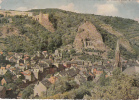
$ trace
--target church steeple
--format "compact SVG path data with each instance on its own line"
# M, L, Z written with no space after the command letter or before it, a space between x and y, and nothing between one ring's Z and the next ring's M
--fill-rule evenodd
M115 53L115 67L121 67L120 56L119 41L118 39L117 42Z

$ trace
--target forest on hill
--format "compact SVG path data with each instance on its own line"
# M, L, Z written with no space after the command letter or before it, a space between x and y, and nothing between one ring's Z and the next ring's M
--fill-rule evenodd
M18 15L13 17L4 17L0 15L1 18L0 23L0 27L2 27L2 25L11 25L10 30L14 29L15 27L18 31L18 35L14 34L5 38L0 38L2 44L4 44L6 48L2 51L9 52L9 51L16 52L26 52L30 54L34 54L37 51L41 51L46 50L53 53L56 49L62 47L60 46L72 45L73 43L78 30L78 27L83 23L87 21L91 22L95 26L97 30L101 35L105 44L105 45L109 47L109 51L108 56L109 58L113 58L114 53L118 37L114 35L100 26L104 24L110 25L113 29L120 33L124 38L128 40L130 44L134 51L135 52L131 52L122 46L120 47L122 55L126 58L130 59L131 58L135 58L136 60L139 55L139 23L136 21L129 19L119 18L121 17L102 16L91 14L83 14L66 11L57 9L34 9L36 10L31 10L28 12L33 12L33 15L38 15L40 12L49 14L49 19L50 21L53 25L56 31L52 33L45 28L38 22L32 19L31 17L27 16L18 16ZM12 20L12 23L9 22L9 18L13 19Z

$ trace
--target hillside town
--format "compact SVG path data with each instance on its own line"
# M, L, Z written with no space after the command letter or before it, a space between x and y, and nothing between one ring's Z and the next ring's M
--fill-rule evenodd
M8 64L4 66L1 66L0 71L0 79L1 83L0 90L0 98L14 98L21 99L22 97L22 91L28 86L32 84L34 84L33 91L34 91L30 98L39 97L44 93L47 94L50 85L53 84L61 78L67 76L76 82L77 86L79 86L85 82L90 81L92 81L97 82L99 79L101 74L105 71L106 73L106 77L110 77L114 74L112 74L113 70L117 67L120 67L121 71L126 74L131 75L136 74L134 73L139 73L139 61L135 60L137 61L129 60L130 61L125 60L121 61L119 47L118 41L117 43L117 47L115 53L115 60L113 61L108 61L98 62L92 63L91 61L75 60L74 59L70 61L58 61L55 59L62 58L62 54L60 54L56 49L54 54L50 54L46 51L41 51L43 52L38 51L35 55L31 56L28 55L23 53L18 53L10 52L6 55L5 60L10 62L12 64ZM17 95L12 95L13 90L12 86L6 89L6 86L9 86L7 85L14 82L16 85L19 81L19 85L20 84L18 88L22 88L17 93ZM0 52L1 54L1 58L5 56L4 52ZM10 75L10 77L6 76Z
M139 24L136 20L122 18L120 17L104 16L92 14L85 14L72 12L59 9L32 9L28 11L4 10L0 10L0 98L5 99L88 99L108 99L112 100L119 99L127 100L128 99L139 99L139 39L138 35L139 31Z

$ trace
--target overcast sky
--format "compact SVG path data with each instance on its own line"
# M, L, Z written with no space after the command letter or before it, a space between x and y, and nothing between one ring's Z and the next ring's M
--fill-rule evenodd
M115 16L123 17L125 18L138 19L139 17L139 0L0 0L0 8L2 9L11 10L15 10L26 11L32 9L37 9L42 8L40 9L51 8L57 8L70 11L81 13L88 13L100 15Z

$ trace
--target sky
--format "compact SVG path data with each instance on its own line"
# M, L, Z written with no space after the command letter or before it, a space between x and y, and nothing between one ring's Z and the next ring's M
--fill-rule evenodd
M126 18L135 19L139 20L139 0L0 0L0 9L10 10L14 10L25 11L32 9L37 9L54 8L62 9L64 10L71 11L79 13L86 13L100 15L112 16L116 16Z

